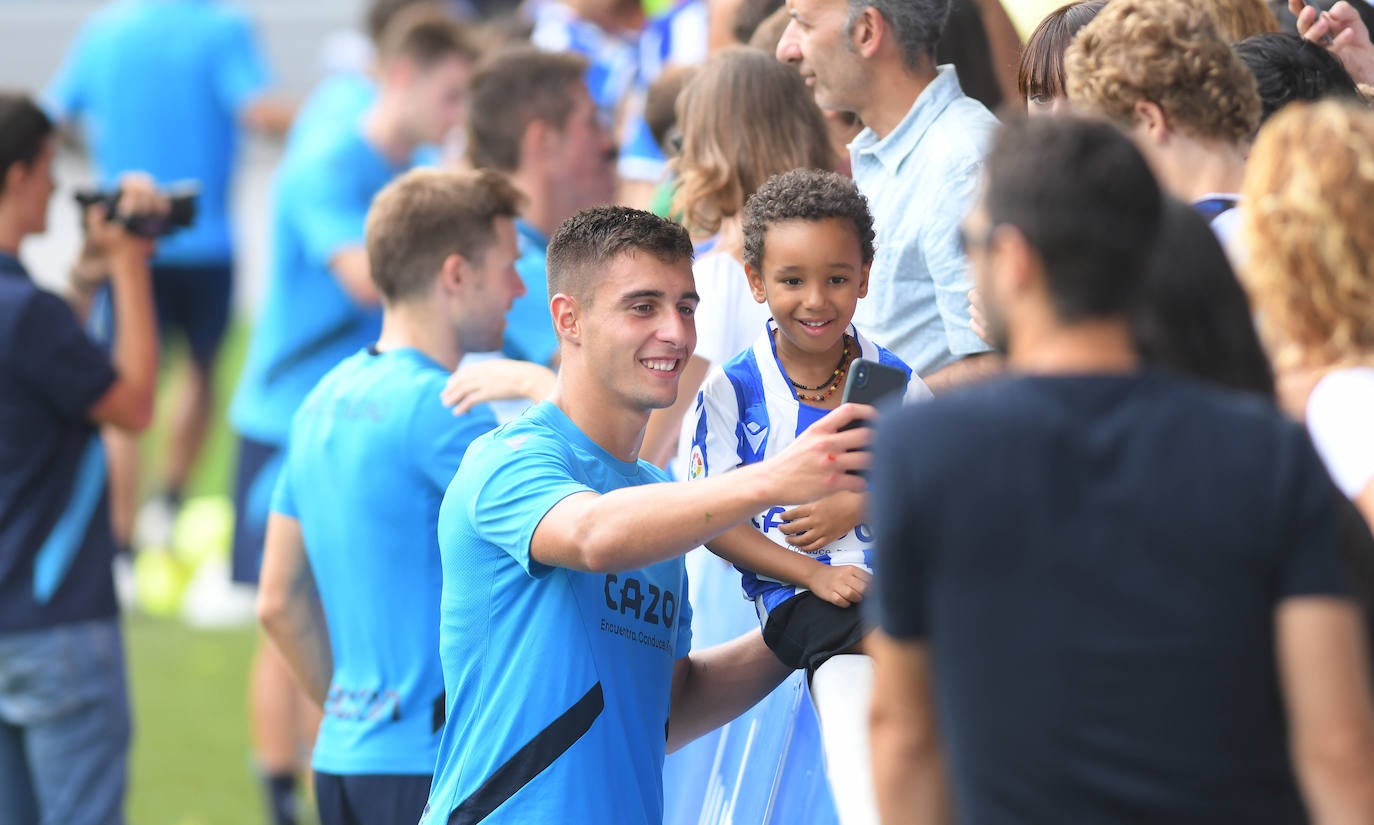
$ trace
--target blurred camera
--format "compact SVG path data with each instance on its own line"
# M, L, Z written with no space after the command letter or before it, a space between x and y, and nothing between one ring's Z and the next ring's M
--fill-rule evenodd
M163 237L193 225L197 214L198 188L193 185L182 185L168 189L165 194L169 201L169 210L164 214L138 214L123 216L117 214L121 191L80 190L75 193L75 199L83 211L92 206L103 205L107 219L116 220L130 233L147 238Z

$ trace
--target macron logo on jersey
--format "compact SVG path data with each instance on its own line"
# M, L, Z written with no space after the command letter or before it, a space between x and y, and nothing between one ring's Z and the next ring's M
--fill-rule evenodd
M745 424L745 436L752 452L756 454L760 451L761 447L767 436L769 428L760 424L755 421L750 421Z

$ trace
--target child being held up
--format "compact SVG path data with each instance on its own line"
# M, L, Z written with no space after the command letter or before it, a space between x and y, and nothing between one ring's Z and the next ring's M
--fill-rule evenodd
M859 299L866 295L875 235L866 200L851 180L830 172L797 170L770 178L746 203L743 221L745 265L754 299L767 304L772 316L753 346L730 360L704 384L696 403L689 471L692 478L714 475L763 460L785 448L804 430L839 405L852 362L860 357L904 370L910 377L906 401L930 397L925 384L894 354L868 340L851 322ZM784 664L811 672L811 689L820 715L830 777L843 822L876 822L868 764L866 715L872 668L866 657L839 655L861 653L868 629L858 607L871 577L872 536L863 523L866 494L839 493L806 506L780 502L707 546L739 569L746 597L754 602L767 644Z

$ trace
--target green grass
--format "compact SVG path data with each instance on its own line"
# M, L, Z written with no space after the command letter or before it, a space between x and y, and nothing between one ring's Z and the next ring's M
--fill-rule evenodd
M246 701L248 669L258 634L254 627L217 630L194 629L174 620L163 620L135 614L125 617L125 633L134 718L134 737L128 805L128 820L137 825L250 825L264 821L265 809L259 784L255 779L249 742ZM217 382L215 419L204 453L186 491L188 496L230 494L233 474L234 438L223 417L247 348L248 325L236 321L227 335ZM144 491L155 489L162 466L160 445L166 443L166 388L184 365L184 353L173 352L164 377L157 419L141 446ZM302 819L313 822L310 811Z
M130 822L145 825L244 825L262 820L261 794L252 776L245 704L247 672L257 633L250 628L209 631L189 628L179 622L132 615L125 622L135 727L128 811Z

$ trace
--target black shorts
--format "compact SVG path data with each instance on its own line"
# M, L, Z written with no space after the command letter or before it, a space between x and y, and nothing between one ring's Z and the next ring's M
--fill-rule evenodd
M862 619L862 611L858 605L842 608L834 605L810 592L803 592L791 597L769 612L762 629L764 641L784 665L794 669L806 668L811 673L832 656L844 653L852 648L867 634L869 629Z
M320 825L414 825L420 820L426 805L432 781L432 775L339 775L315 771L314 780Z
M192 359L197 366L206 370L214 361L226 332L231 309L233 286L233 264L186 266L157 265L152 268L152 289L160 338L164 341L175 334L184 335ZM112 340L117 331L114 327L113 305L107 283L93 309L92 325L104 340Z
M235 516L231 560L231 580L239 583L258 584L267 520L282 458L281 448L240 436L234 486L234 502Z

